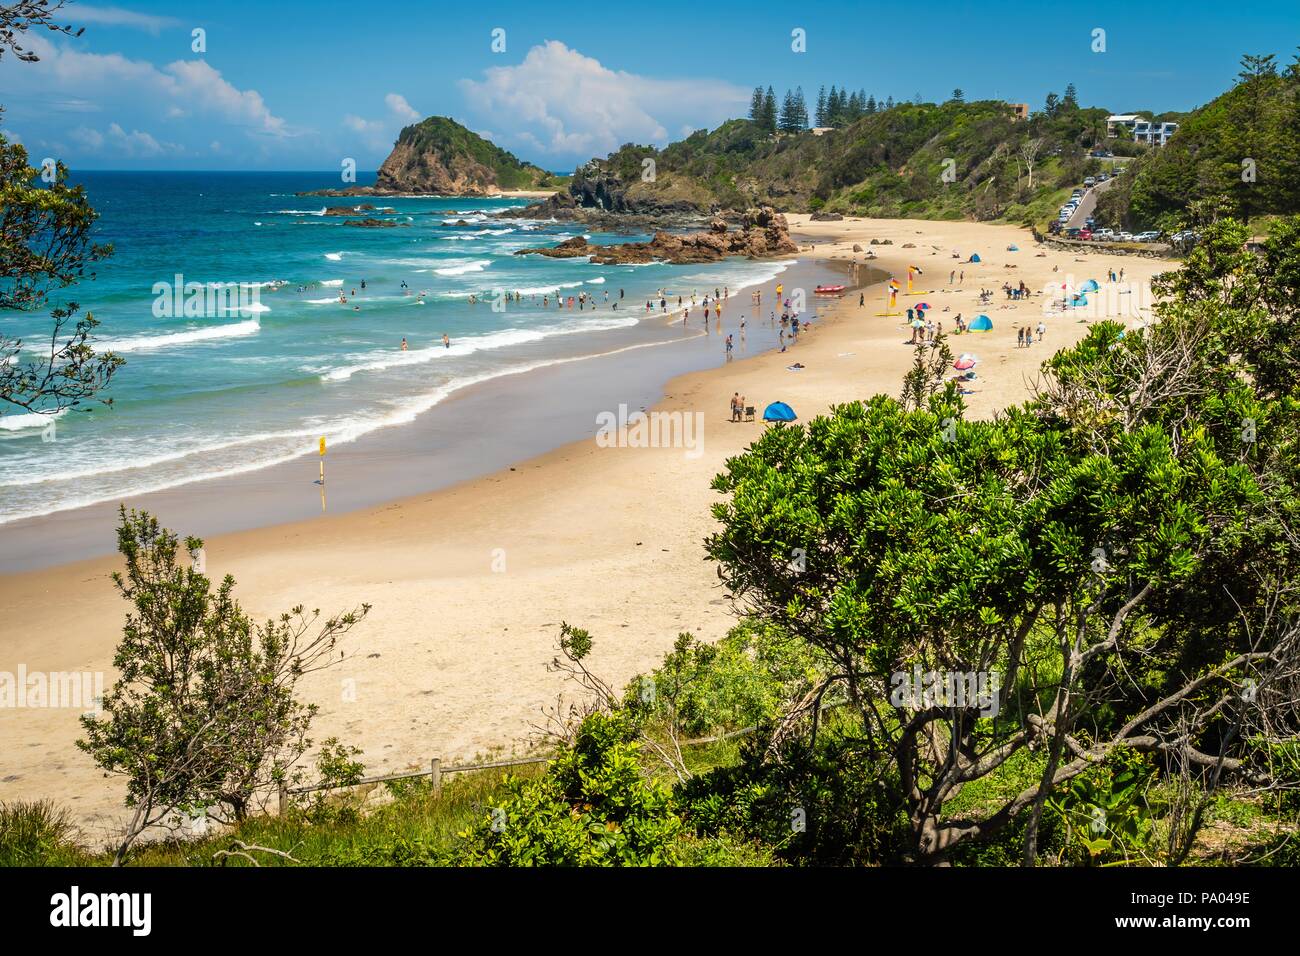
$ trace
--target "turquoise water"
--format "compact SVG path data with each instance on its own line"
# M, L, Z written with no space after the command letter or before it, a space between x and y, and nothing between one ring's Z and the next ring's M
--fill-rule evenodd
M364 199L394 212L365 215L400 223L396 228L360 229L321 215L327 205L352 205L354 200L294 196L295 191L338 185L337 175L317 173L86 173L79 177L101 215L98 238L117 247L95 278L63 293L100 319L96 345L118 351L127 361L110 388L113 408L62 414L52 425L44 417L7 413L0 417L0 523L271 465L316 451L319 436L333 445L409 422L463 386L534 367L644 344L664 321L647 317L644 302L662 289L674 297L768 284L786 264L731 261L709 266L595 266L587 262L512 255L520 247L552 244L581 231L572 223L488 219L488 214L521 201L454 198ZM200 315L168 315L164 307L178 275L187 283L252 283L256 289ZM49 319L36 314L0 317L4 331L38 341ZM595 308L556 308L556 294L589 293ZM496 312L490 299L502 290L522 296ZM646 237L591 233L593 242L617 242Z

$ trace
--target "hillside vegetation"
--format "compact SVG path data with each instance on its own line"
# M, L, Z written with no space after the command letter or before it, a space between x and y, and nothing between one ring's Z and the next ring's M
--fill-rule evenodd
M1163 149L1153 150L1138 160L1099 206L1099 219L1120 226L1173 226L1192 201L1225 200L1225 212L1245 220L1263 215L1287 215L1300 211L1300 57L1281 72L1271 56L1245 57L1235 86L1183 119L1177 133Z
M699 131L662 149L629 144L604 159L591 161L576 174L573 192L619 197L630 212L683 206L699 211L763 204L794 212L825 210L858 215L909 217L1038 220L1051 208L1062 192L1099 166L1086 155L1097 133L1104 135L1105 111L1065 105L1024 122L1014 121L1003 102L950 102L942 104L904 104L864 116L844 128L826 132L770 133L750 119L729 120L713 131Z

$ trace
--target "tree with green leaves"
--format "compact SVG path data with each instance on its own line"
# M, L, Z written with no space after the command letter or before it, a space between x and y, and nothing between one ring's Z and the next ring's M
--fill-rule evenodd
M0 57L9 49L20 62L35 62L40 59L35 53L21 46L22 35L34 29L41 29L73 37L82 36L83 29L60 23L59 11L66 5L66 0L18 0L18 2L0 4Z
M763 119L764 101L764 94L761 86L756 86L751 97L751 103L749 111L749 119L757 123L761 123Z
M369 612L369 605L326 619L298 607L260 625L247 615L234 597L234 579L227 575L216 589L202 569L202 540L191 537L184 542L184 562L179 539L149 514L121 509L117 544L125 562L125 572L113 572L114 585L131 606L113 663L120 675L101 703L104 716L89 714L80 718L85 736L77 745L108 775L124 779L132 817L117 849L114 863L121 866L134 843L146 830L178 815L210 817L220 822L240 821L279 785L289 781L297 763L313 742L306 736L318 708L296 699L300 678L338 662L337 643Z
M960 103L964 103L964 92L959 88L954 88L950 97L950 102Z
M764 96L762 119L762 128L769 132L775 132L777 128L778 114L777 102L773 88L769 85Z
M93 265L111 254L112 247L92 241L92 228L98 216L87 200L83 187L67 185L68 169L60 162L50 162L39 168L29 165L26 149L0 133L0 311L26 311L49 308L51 293L94 275ZM37 345L6 333L0 333L0 415L11 408L51 415L93 398L104 389L123 360L110 353L97 354L89 343L97 322L89 312L82 316L77 302L68 302L52 307L53 329L41 334ZM38 28L75 36L82 31L60 24L56 15L63 6L62 0L25 0L21 3L0 5L0 59L8 49L21 62L35 61L38 57L20 44L24 33Z
M817 649L830 661L821 693L843 693L858 717L859 749L878 756L877 785L906 811L911 861L938 865L970 845L1019 834L1023 863L1034 865L1048 804L1076 779L1133 753L1149 755L1186 780L1187 811L1164 853L1172 863L1184 859L1215 788L1230 777L1267 791L1295 786L1284 755L1300 726L1300 390L1262 372L1283 357L1292 339L1243 338L1240 330L1273 321L1291 329L1300 305L1300 222L1264 257L1269 266L1214 254L1238 246L1226 232L1187 277L1170 279L1173 296L1145 330L1099 322L1082 342L1050 359L1036 397L990 421L966 421L948 389L910 409L885 396L846 404L802 427L774 426L715 479L719 530L706 544L739 608ZM959 794L1016 760L1035 767L1031 782L978 809L950 809Z

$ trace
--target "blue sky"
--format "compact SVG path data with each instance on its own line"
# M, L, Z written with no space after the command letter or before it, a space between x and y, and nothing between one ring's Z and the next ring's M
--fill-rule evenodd
M1232 82L1240 54L1270 52L1290 63L1300 39L1296 1L1229 4L1205 2L1086 3L930 2L924 4L632 2L582 5L525 3L355 2L132 0L121 4L69 2L65 18L87 31L77 40L42 32L28 38L41 63L0 60L0 102L5 106L4 129L41 158L52 155L80 169L336 169L345 157L374 170L403 125L427 114L449 115L527 159L560 171L629 141L662 143L745 112L753 85L802 86L811 99L821 83L863 88L880 98L943 100L958 86L971 98L998 98L1040 106L1046 94L1074 81L1082 103L1119 111L1189 109L1214 97ZM794 29L806 31L806 52L791 50ZM192 50L194 28L205 30L206 51ZM1105 52L1093 52L1096 29L1105 30ZM493 51L493 30L504 30L504 51Z

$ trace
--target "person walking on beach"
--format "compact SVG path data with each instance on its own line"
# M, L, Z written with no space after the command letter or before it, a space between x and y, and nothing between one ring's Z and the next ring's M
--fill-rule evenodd
M1025 329L1022 327L1018 329L1018 342L1017 347L1020 348L1024 347Z
M733 350L733 339L732 335L728 334L725 341L725 347L726 361L730 362L733 358L732 354Z
M864 307L865 303L865 294L862 292L860 292L859 308Z
M740 422L742 414L742 400L737 391L731 400L731 422Z
M1045 323L1040 320L1037 327L1037 333L1038 341L1041 342L1046 329Z
M408 350L408 345L407 340L404 336L401 341L401 350L404 351Z
M450 340L447 334L445 332L442 337L442 341L445 349L450 347Z

